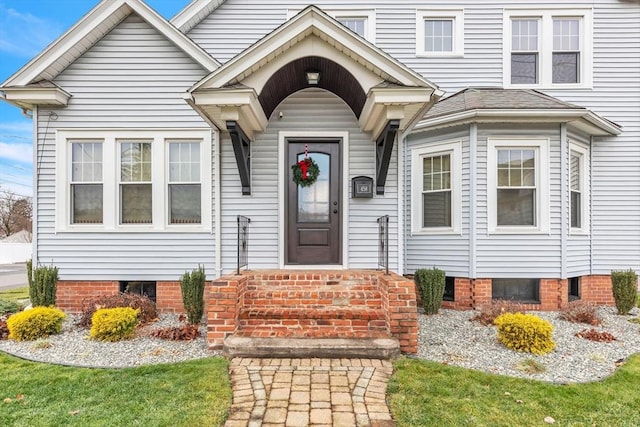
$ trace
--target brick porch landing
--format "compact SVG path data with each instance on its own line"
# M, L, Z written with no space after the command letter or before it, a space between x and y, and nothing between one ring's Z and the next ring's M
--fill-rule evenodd
M390 350L390 342L396 342L403 353L416 353L418 331L415 286L413 282L396 274L386 275L382 272L366 270L322 271L301 271L279 270L275 271L247 271L239 275L225 276L213 281L208 301L207 317L208 327L207 337L210 348L223 348L227 354L249 356L253 347L255 357L278 354L279 347L290 357L295 353L291 346L298 346L301 355L321 355L327 353L340 358L340 350L345 355L353 354L354 348L380 347L378 357L385 358L397 353Z

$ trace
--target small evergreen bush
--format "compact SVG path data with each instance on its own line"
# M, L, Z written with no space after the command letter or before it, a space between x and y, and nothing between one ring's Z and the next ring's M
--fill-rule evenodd
M52 334L56 334L61 331L63 319L65 318L65 314L59 309L51 307L35 307L35 308L11 315L7 320L7 326L9 330L9 338L17 341L32 340L47 337Z
M12 313L15 313L21 310L21 307L17 302L13 301L0 299L0 315Z
M117 308L107 308L96 310L92 317L92 326L90 332L91 338L103 341L108 341L113 342L131 338L134 336L135 329L138 322L138 316L139 310L128 307L119 307Z
M498 333L498 340L508 348L516 351L527 352L540 355L545 354L551 351L555 348L555 343L552 338L553 327L549 322L531 314L513 313L506 313L497 317L494 322L497 327Z
M638 289L637 288L637 282L638 278L633 270L630 269L625 271L612 271L611 276L613 292L616 307L620 315L627 315L631 309L635 307L636 303Z
M204 291L206 279L205 271L203 266L199 266L197 270L192 271L191 273L185 272L180 280L183 303L187 314L188 322L191 324L197 324L201 322L204 311Z
M414 275L414 280L421 296L423 306L426 315L437 314L442 303L445 286L445 272L434 267L431 269L417 269Z
M43 306L55 306L56 292L58 277L58 271L57 267L39 266L32 270L31 276L28 274L29 286L29 294L32 306L34 307ZM28 267L28 272L31 270L31 266L29 262Z
M80 318L76 324L83 327L87 327L91 326L93 314L100 308L107 308L128 307L139 310L139 320L140 324L144 324L149 323L157 319L157 311L156 304L147 297L141 295L126 293L121 293L113 295L106 295L90 298L82 302L82 310Z

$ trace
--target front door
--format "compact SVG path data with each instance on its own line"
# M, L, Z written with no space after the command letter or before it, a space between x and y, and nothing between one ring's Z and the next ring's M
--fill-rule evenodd
M341 263L341 166L339 141L310 141L290 140L287 145L287 157L286 210L286 241L287 264L316 264L320 265ZM306 187L297 186L293 179L292 165L305 158L305 146L309 155L318 166L319 175L315 183Z

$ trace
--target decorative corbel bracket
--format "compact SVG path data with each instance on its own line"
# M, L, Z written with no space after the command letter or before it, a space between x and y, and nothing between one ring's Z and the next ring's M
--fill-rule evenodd
M400 120L393 119L388 121L383 130L376 141L376 195L384 195L384 189L386 182L392 152L394 143L400 124Z
M250 162L250 140L236 121L226 121L226 127L230 135L234 152L238 170L242 187L242 195L251 195Z

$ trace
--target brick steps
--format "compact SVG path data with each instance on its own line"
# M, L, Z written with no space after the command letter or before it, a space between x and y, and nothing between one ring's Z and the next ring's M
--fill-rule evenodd
M240 309L239 320L252 319L297 319L301 320L306 319L318 320L335 319L363 320L367 321L374 320L386 320L386 315L382 309L378 309L354 307L331 307L321 306L316 308L306 307L294 308L275 306L260 308L246 307Z

